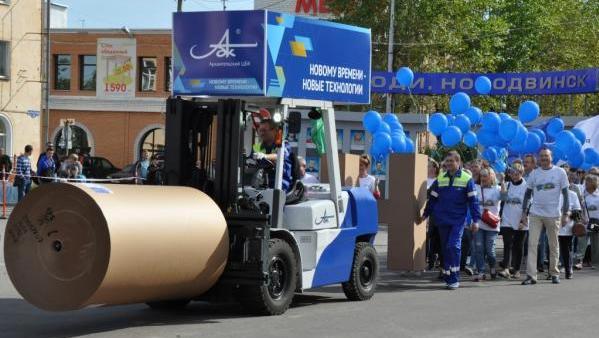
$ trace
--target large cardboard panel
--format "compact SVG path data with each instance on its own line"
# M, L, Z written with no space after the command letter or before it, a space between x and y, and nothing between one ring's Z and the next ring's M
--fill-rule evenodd
M355 154L339 153L339 160L341 183L342 186L355 186L359 176L359 162L360 156ZM321 157L320 180L321 183L329 183L327 157L326 155Z
M425 269L426 259L425 254L426 224L416 224L416 219L426 202L426 184L428 156L420 154L392 154L389 159L388 177L389 183L389 199L379 202L379 217L381 222L388 224L388 268L394 270L418 271Z

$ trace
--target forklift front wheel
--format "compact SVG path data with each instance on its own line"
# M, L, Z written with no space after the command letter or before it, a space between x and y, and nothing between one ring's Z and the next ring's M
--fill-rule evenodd
M244 286L238 290L237 297L242 306L249 311L256 314L271 315L278 315L284 313L290 305L294 296L297 283L297 261L292 249L288 243L281 239L271 239L269 242L269 264L268 269L269 281L266 285Z
M370 243L361 242L356 244L353 263L349 281L342 284L343 291L348 299L354 301L361 301L370 299L374 294L375 291L379 273L379 263L376 251Z

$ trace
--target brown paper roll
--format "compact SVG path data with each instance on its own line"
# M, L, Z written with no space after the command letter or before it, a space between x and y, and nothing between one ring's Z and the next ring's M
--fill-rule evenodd
M15 207L7 223L4 250L6 267L11 280L18 291L27 301L40 308L53 311L73 310L92 305L125 304L160 300L190 298L200 295L214 285L224 270L228 253L228 233L224 216L211 198L196 189L181 187L55 183L43 185L35 189Z

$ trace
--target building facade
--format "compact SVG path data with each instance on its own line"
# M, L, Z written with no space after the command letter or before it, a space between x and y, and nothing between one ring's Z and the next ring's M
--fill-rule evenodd
M138 159L143 148L154 154L163 150L164 144L164 123L165 99L169 96L171 41L170 30L156 30L100 29L96 30L54 29L51 34L49 138L56 144L60 154L76 150L95 156L105 157L117 167L122 167ZM74 125L65 133L64 120L74 120Z
M0 20L1 28L0 35L0 148L4 148L7 155L17 155L23 152L25 145L29 144L33 146L35 154L39 153L41 138L41 120L40 113L42 101L42 75L43 70L41 66L42 56L42 1L36 0L4 1L0 0Z

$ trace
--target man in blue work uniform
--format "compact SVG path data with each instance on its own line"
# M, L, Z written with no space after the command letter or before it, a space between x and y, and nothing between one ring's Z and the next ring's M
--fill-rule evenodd
M276 166L277 158L277 150L275 142L278 128L276 123L271 118L263 118L260 122L258 129L258 134L261 140L261 143L254 144L252 156L256 161L269 161ZM292 187L293 164L290 145L285 141L282 146L284 147L284 156L282 188L284 192L289 192ZM275 169L268 171L269 185L270 188L274 188L275 176Z
M431 216L438 227L441 239L441 244L444 255L444 279L448 289L453 290L459 288L459 280L461 253L461 244L464 227L468 211L472 220L472 227L477 229L480 214L476 191L471 175L460 169L460 156L456 151L451 151L446 155L444 163L446 170L441 172L431 187L428 201L423 215L418 221L422 221Z

